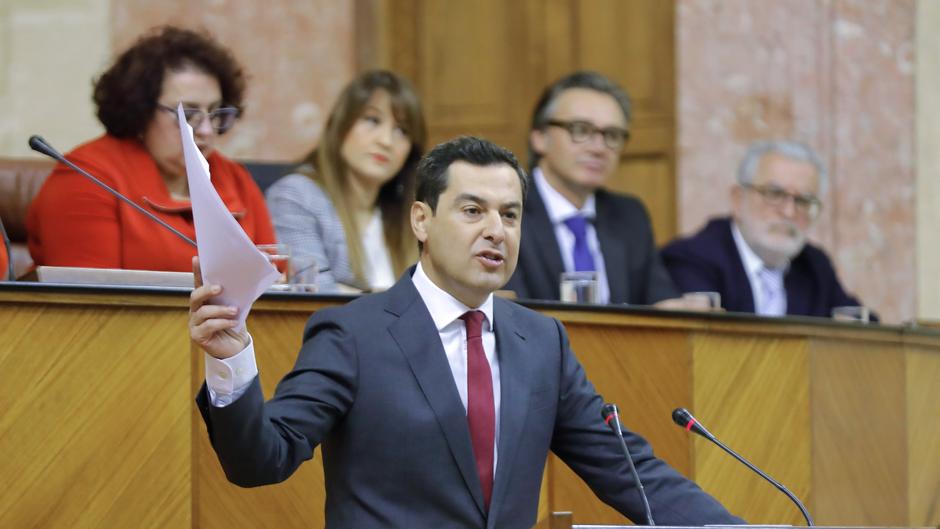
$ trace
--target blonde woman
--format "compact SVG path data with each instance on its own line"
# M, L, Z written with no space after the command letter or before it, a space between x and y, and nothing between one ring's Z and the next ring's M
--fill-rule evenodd
M297 172L283 177L267 190L267 200L279 241L289 244L294 255L314 255L319 268L327 270L317 280L322 292L334 290L337 283L368 289L383 289L391 286L402 272L417 259L417 247L409 224L409 209L414 193L414 169L424 150L426 130L419 99L409 83L394 73L379 70L362 73L345 88L331 111L318 146L306 156Z

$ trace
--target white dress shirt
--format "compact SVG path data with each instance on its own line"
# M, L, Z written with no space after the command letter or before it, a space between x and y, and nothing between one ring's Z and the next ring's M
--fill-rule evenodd
M494 473L498 455L497 451L500 428L500 388L499 365L495 339L493 313L493 294L489 295L481 306L474 308L468 307L433 283L424 272L419 261L412 279L414 285L429 311L437 329L454 378L457 389L466 413L467 405L467 343L465 322L459 318L468 310L478 310L484 313L485 319L482 329L482 342L493 380L494 404L496 421L494 455ZM253 339L245 349L228 359L218 359L204 352L206 382L212 406L223 407L237 400L246 390L258 372L253 346Z
M384 227L380 208L375 208L368 224L362 232L362 244L364 260L363 267L363 272L368 285L373 289L383 290L392 286L396 280L384 234Z
M604 261L596 231L593 223L596 218L596 200L594 194L590 195L580 209L576 207L548 183L540 169L536 167L532 172L535 186L542 199L553 227L563 262L565 271L570 272L574 271L573 253L575 238L570 229L565 225L564 220L579 214L589 220L587 224L587 243L595 265L598 276L598 287L599 303L604 304L609 302L610 294ZM555 279L560 282L560 277Z
M782 316L786 314L786 293L783 284L783 277L785 269L771 271L776 276L774 280L777 285L778 292L782 298L782 302L770 303L765 288L764 283L761 279L761 270L773 270L766 267L763 261L750 247L744 239L737 224L732 221L731 226L733 238L744 267L751 289L754 301L755 314L769 316Z

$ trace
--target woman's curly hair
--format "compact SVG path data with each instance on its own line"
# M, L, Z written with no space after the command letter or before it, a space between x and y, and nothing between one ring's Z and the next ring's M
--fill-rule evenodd
M110 135L122 138L139 136L145 129L156 109L157 101L161 94L165 73L169 70L180 70L190 65L214 77L220 84L223 105L235 107L242 111L242 103L246 82L245 74L232 54L207 34L171 26L164 26L150 31L120 55L112 65L95 81L93 99L97 107L97 117Z

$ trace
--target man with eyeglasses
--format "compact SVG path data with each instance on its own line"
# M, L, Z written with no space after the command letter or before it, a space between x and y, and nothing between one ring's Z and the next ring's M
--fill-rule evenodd
M624 144L629 137L630 101L625 91L610 79L596 72L579 71L561 78L544 91L534 110L529 139L529 165L534 185L527 197L518 268L506 288L515 291L519 298L559 300L560 296L560 277L563 272L586 271L598 273L598 302L672 306L679 306L678 292L657 255L648 212L637 198L606 191L603 186L617 169Z
M819 248L807 242L807 234L821 210L820 192L826 188L827 175L824 165L816 153L803 144L790 141L764 141L752 144L738 169L737 184L731 190L733 217L712 219L700 232L668 244L661 252L664 261L678 287L685 292L698 291L714 291L720 293L723 307L730 311L755 313L768 316L797 315L829 317L833 307L862 305L859 301L845 292L827 255Z

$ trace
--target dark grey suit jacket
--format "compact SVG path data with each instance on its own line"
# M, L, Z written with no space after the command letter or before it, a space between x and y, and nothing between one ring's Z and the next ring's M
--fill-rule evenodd
M603 189L596 192L596 218L594 224L604 261L610 292L610 303L622 303L648 305L666 299L678 297L679 293L662 263L656 248L649 216L643 204L634 197L612 193ZM516 292L520 299L560 300L559 284L564 265L553 227L543 200L536 187L532 186L527 194L523 217L519 262L516 271L505 288Z
M435 325L408 272L391 290L315 313L306 326L304 343L293 370L278 384L275 396L265 404L256 378L247 393L226 408L211 407L204 387L197 400L214 447L229 480L244 487L283 481L322 444L326 489L326 519L328 528L528 528L535 524L540 486L548 450L554 451L585 480L602 499L636 521L643 521L643 510L616 438L600 419L601 401L569 347L566 333L559 322L497 297L494 304L495 333L500 365L501 401L497 466L490 511L485 513L464 410ZM655 457L645 440L630 433L627 437L658 523L674 525L741 523L703 491Z

